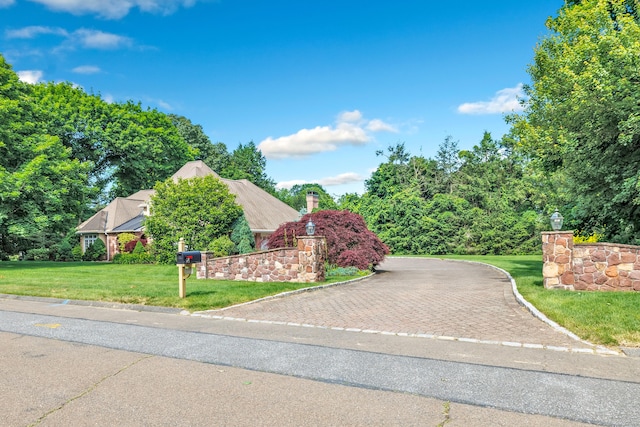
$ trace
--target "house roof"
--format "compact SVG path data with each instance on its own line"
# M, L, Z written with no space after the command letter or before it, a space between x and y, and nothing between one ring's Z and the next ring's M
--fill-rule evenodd
M82 233L104 233L113 231L117 227L136 217L142 213L142 209L140 205L143 200L118 197L100 211L78 226L77 232Z
M126 199L138 200L146 202L148 202L153 194L155 194L155 190L151 189L147 189L149 190L141 190L125 198L128 198Z
M282 223L297 220L300 214L294 209L246 179L238 180L233 180L221 178L203 162L199 160L187 163L171 177L175 180L179 178L186 179L211 175L221 180L236 197L236 202L242 207L247 221L252 232L274 232ZM148 203L155 190L141 190L125 198L116 198L108 205L79 226L76 231L83 234L92 233L138 231L142 225L143 218L143 205Z
M176 172L172 177L176 182L179 178L186 179L197 177L202 177L212 175L217 178L221 177L201 160L195 160L187 163Z
M143 213L116 227L111 231L116 232L137 232L142 230L144 222L144 220L146 217Z
M238 180L220 179L226 185L231 193L236 195L236 202L243 208L244 214L250 228L254 232L273 232L283 223L296 220L299 216L299 212L246 179Z

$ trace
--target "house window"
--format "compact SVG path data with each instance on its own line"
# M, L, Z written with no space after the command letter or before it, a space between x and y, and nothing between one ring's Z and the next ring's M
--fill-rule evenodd
M98 237L97 234L86 234L88 235L84 235L84 250L86 251L87 248L94 244Z

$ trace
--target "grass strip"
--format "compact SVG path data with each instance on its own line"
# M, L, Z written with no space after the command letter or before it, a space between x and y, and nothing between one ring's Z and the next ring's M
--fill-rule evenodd
M187 279L187 298L181 299L178 295L178 274L177 267L172 265L126 265L107 263L77 262L63 263L58 262L16 261L0 262L0 293L9 294L121 303L181 308L192 312L220 308L288 291L314 286L313 283L269 282L250 282L219 280L198 280L194 277ZM352 276L335 276L320 284L333 283L353 278Z

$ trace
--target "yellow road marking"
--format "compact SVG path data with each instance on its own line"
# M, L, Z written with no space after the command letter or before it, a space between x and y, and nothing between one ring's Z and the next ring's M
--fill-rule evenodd
M39 323L34 325L34 326L39 327L43 327L53 329L55 329L61 326L62 325L57 323L51 324L43 324Z

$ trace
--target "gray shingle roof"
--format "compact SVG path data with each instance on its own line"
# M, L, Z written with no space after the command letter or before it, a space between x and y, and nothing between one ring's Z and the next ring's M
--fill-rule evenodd
M116 227L111 231L115 232L134 232L141 231L146 217L143 213Z
M242 207L250 229L254 232L274 232L282 223L297 220L299 215L297 211L249 181L245 179L239 180L222 179L203 162L199 160L187 163L171 177L176 180L180 178L185 179L213 175L222 181L236 197L236 202ZM151 196L155 194L155 190L141 190L126 198L116 198L106 207L81 224L77 229L77 233L98 233L128 231L134 231L134 226L142 224L142 206L149 201ZM139 219L139 223L135 222Z
M111 232L112 230L142 213L142 207L140 206L143 201L135 199L122 198L118 197L111 202L106 207L78 226L77 232L82 233L100 233Z

